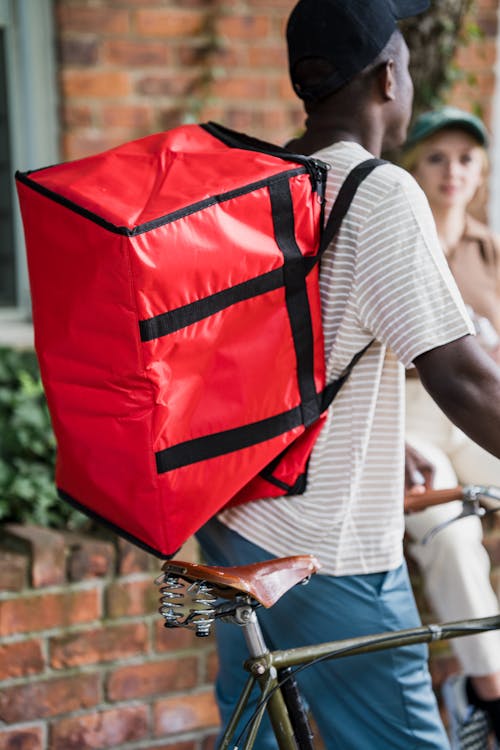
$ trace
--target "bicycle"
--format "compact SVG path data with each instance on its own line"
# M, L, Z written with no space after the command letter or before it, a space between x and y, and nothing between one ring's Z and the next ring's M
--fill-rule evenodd
M244 664L249 677L221 741L220 750L249 750L253 747L262 718L267 710L279 750L314 750L314 738L306 710L295 679L297 672L321 661L419 643L424 643L474 634L500 628L500 615L428 625L284 650L268 650L256 615L259 607L271 607L295 585L306 583L321 567L313 554L273 559L261 563L225 568L171 560L162 565L163 574L156 580L160 587L160 610L167 628L181 627L193 629L200 638L209 635L214 622L221 618L242 628L250 658ZM419 495L406 496L405 509L410 512L453 500L463 500L463 510L458 516L432 530L432 534L460 518L473 514L481 517L500 510L500 489L475 485L444 490L432 490ZM256 683L261 691L261 699L250 720L235 739L235 734Z

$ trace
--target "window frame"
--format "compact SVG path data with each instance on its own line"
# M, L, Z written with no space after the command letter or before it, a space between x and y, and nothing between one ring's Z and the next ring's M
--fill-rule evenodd
M8 114L12 171L33 169L57 162L59 158L59 129L57 113L58 101L56 80L56 61L53 0L0 0L0 27L5 28ZM9 326L8 343L12 337L12 326L17 321L30 321L30 298L23 230L15 186L14 174L12 174L14 247L16 268L16 305L12 308L0 308L0 343L5 341L5 328Z

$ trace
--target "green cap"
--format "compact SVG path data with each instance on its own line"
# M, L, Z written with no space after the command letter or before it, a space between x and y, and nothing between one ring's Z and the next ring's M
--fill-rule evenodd
M481 146L488 146L488 133L482 121L477 117L466 111L450 106L446 106L441 108L423 113L418 117L410 130L404 147L405 149L413 146L422 140L445 128L459 129L465 131L478 141Z

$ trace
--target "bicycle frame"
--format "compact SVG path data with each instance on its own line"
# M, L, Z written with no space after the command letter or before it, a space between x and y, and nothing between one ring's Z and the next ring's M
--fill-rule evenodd
M292 667L306 667L319 660L337 659L347 655L367 653L414 644L454 638L500 628L500 615L438 624L423 625L415 628L352 638L284 650L269 651L265 644L255 612L248 605L236 609L234 619L242 628L251 655L245 666L250 675L221 741L220 750L252 750L263 716L267 710L280 750L303 750L296 743L292 722L282 692L278 675L281 670ZM247 736L243 745L231 745L233 739L256 682L261 689L261 701L248 730L244 730Z
M219 617L242 628L250 657L244 665L249 677L222 738L219 750L249 750L253 747L264 715L268 713L279 750L314 750L312 737L300 696L288 687L296 672L311 666L316 662L410 645L470 635L500 628L500 615L420 626L405 630L392 631L283 650L269 650L263 637L255 610L259 605L270 606L291 586L305 581L320 567L313 555L274 561L294 568L294 578L270 602L263 599L261 590L250 585L251 577L240 578L237 571L248 576L247 567L218 569L171 560L162 567L170 574L157 580L163 586L160 611L165 618L167 627L189 627L202 636L208 635L212 624ZM463 511L449 522L471 514L482 516L500 510L500 490L492 487L470 486L428 492L407 498L407 507L410 511L456 499L463 499ZM240 724L256 683L260 690L261 699L251 718L241 731ZM184 612L185 604L179 580L188 585L186 592L191 592L193 607ZM259 568L259 574L272 575L268 561L253 565ZM241 732L233 745L237 730ZM293 567L295 560L299 561L297 568Z

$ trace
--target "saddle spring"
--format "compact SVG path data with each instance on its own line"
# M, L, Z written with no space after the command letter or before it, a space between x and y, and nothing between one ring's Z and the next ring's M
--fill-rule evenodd
M160 588L160 606L159 611L165 620L165 627L169 628L182 627L194 630L198 637L205 637L209 635L216 616L216 610L214 605L218 598L214 592L214 587L205 581L195 581L189 584L174 573L167 573L160 576L156 581Z

